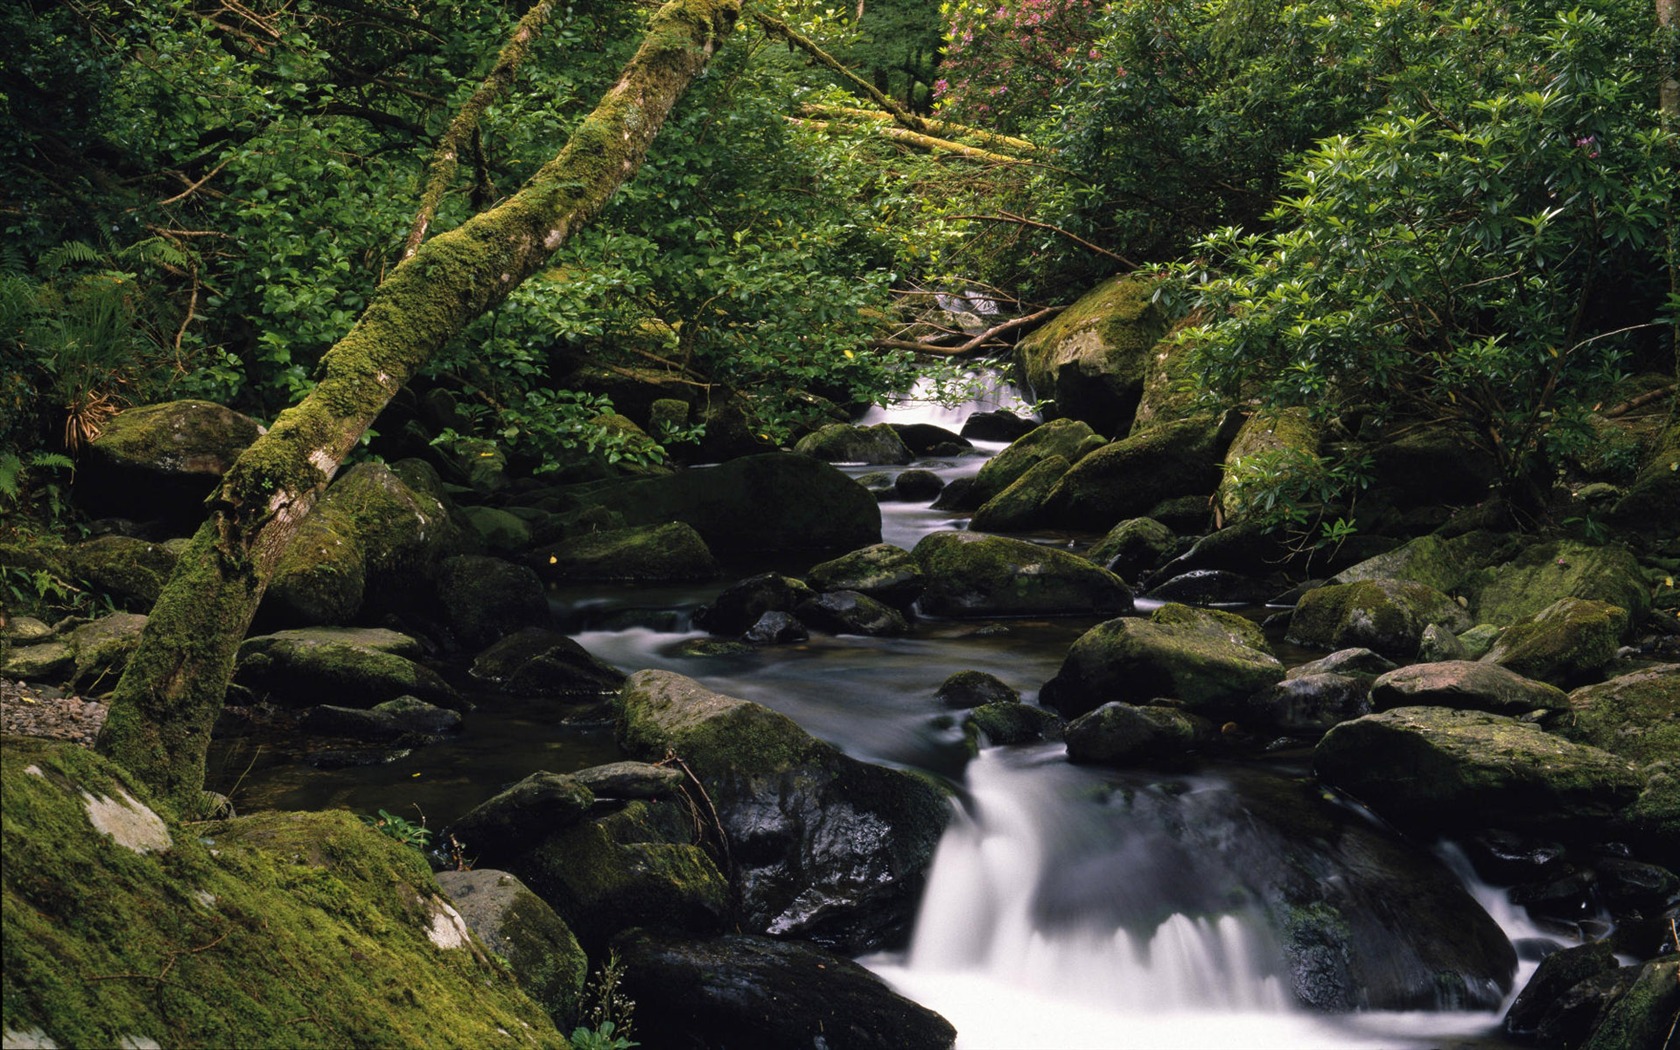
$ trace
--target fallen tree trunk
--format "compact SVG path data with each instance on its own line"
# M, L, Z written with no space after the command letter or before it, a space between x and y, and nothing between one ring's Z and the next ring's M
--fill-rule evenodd
M510 199L427 242L390 272L351 331L323 357L324 376L314 390L241 455L208 502L209 516L192 540L148 620L137 650L118 684L98 747L187 815L200 806L209 733L224 700L239 646L279 557L346 455L392 396L434 352L538 269L637 169L671 109L736 24L740 0L671 0L654 15L638 52L562 150Z

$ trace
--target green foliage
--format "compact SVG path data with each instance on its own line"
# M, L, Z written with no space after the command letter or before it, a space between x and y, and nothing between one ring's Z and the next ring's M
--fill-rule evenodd
M594 1028L579 1026L568 1036L575 1050L625 1050L642 1045L618 1033L616 1025L609 1020Z
M1408 62L1389 78L1390 103L1353 132L1326 139L1290 170L1268 234L1223 228L1200 242L1203 261L1178 269L1188 304L1205 312L1209 323L1184 330L1194 370L1219 397L1257 398L1266 405L1304 405L1323 415L1349 403L1366 405L1377 415L1459 419L1500 466L1510 494L1530 498L1550 483L1548 463L1587 435L1583 417L1590 399L1610 380L1638 333L1651 333L1671 259L1664 260L1665 213L1680 190L1672 136L1657 127L1633 27L1586 9L1554 14L1469 1L1448 6L1372 0L1395 20L1318 16L1332 46L1401 50Z
M377 816L361 815L362 822L395 841L424 853L429 845L432 837L432 832L422 824L416 824L380 808Z
M624 994L620 985L624 974L624 965L616 949L612 949L590 979L585 990L589 1003L587 1010L588 1025L577 1027L569 1037L580 1050L627 1050L640 1044L629 1039L636 1004Z

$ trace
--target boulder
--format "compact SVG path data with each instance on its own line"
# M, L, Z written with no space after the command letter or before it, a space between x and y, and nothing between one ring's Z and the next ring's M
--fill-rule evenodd
M904 616L894 608L859 592L842 590L826 592L802 602L794 610L800 621L813 628L835 635L900 636L909 632L909 625Z
M1216 495L1224 523L1235 524L1252 515L1249 498L1232 479L1244 464L1266 460L1281 461L1307 472L1322 472L1317 456L1322 437L1321 426L1305 407L1291 407L1274 412L1257 412L1245 420L1225 453L1223 463L1225 476Z
M560 1030L569 1032L581 1019L588 960L570 929L553 910L510 872L480 868L472 870L446 870L436 874L438 885L451 900L464 922L489 950L506 962L522 990L544 1010Z
M531 524L523 517L508 509L485 506L466 506L457 509L456 514L470 533L488 551L504 554L522 551L532 542Z
M1623 608L1600 601L1564 597L1531 617L1507 628L1481 659L1528 677L1568 688L1602 680L1605 671L1616 658L1620 640L1628 629L1628 614Z
M1459 661L1472 659L1469 648L1451 631L1439 624L1432 623L1426 626L1421 634L1416 659L1421 663L1436 663L1450 661Z
M1060 456L1052 456L1040 460L1002 491L989 499L976 510L970 522L970 528L975 531L988 532L1024 531L1037 525L1042 519L1041 504L1055 484L1069 469L1069 461Z
M1334 727L1320 741L1314 755L1314 770L1325 783L1349 794L1401 827L1426 828L1433 834L1490 827L1559 835L1595 836L1638 795L1640 782L1627 763L1611 754L1546 732L1532 723L1490 713L1431 707L1408 707L1366 716Z
M1149 619L1119 618L1097 625L1074 642L1055 677L1041 688L1040 702L1071 718L1110 702L1143 703L1161 697L1180 700L1190 712L1211 718L1237 712L1246 697L1283 679L1283 665L1269 651L1256 625L1233 614L1169 604L1155 611Z
M930 502L936 498L944 488L945 484L938 474L930 470L922 469L913 469L900 472L894 479L892 490L894 499L907 502Z
M1296 674L1292 671L1284 680L1254 694L1245 702L1240 723L1265 725L1295 736L1317 736L1342 722L1368 714L1372 708L1368 679L1332 673Z
M1649 457L1625 492L1612 507L1607 520L1620 527L1649 533L1655 544L1672 543L1680 533L1680 423L1675 423L1665 432L1655 453Z
M1003 746L1026 744L1057 738L1061 732L1061 720L1056 714L1033 705L1013 701L988 703L968 709L962 723L966 745L970 755L977 754L982 745Z
M1043 461L1058 458L1072 464L1104 445L1104 440L1082 421L1071 419L1059 419L1045 423L1019 438L983 465L970 486L962 493L961 508L975 508L997 496Z
M1152 583L1144 597L1154 600L1194 605L1208 605L1229 604L1252 605L1264 604L1268 596L1275 593L1275 585L1265 580L1222 569L1198 569L1171 576L1159 583Z
M317 508L302 522L281 557L261 601L255 622L263 630L318 626L344 626L353 623L362 609L367 587L366 556L351 517Z
M865 594L898 608L906 608L920 596L926 578L920 564L911 552L893 545L882 543L863 548L813 566L806 575L806 582L817 591L849 590Z
M362 551L367 586L363 609L405 614L431 596L427 585L439 560L461 551L465 539L441 498L432 492L411 487L390 466L372 461L356 464L338 477L328 488L311 514L339 520L335 527L341 535L354 536Z
M1412 665L1385 673L1373 682L1370 694L1373 707L1380 711L1398 707L1433 706L1478 710L1518 717L1537 710L1560 710L1568 707L1567 695L1554 686L1525 677L1493 664L1471 661L1446 661Z
M679 768L671 765L661 765L632 761L618 761L579 770L571 775L576 781L589 789L597 799L608 800L648 799L657 800L675 797L682 792L687 782L686 774Z
M459 643L465 648L478 650L527 626L543 626L551 619L546 593L540 579L531 569L499 558L481 555L461 555L443 560L436 581L437 597L443 619Z
M1569 539L1534 543L1513 556L1467 575L1460 585L1477 621L1505 625L1527 620L1566 597L1606 602L1626 610L1633 625L1642 621L1650 607L1650 591L1635 557L1622 547L1589 545Z
M1305 593L1291 616L1286 640L1294 644L1331 650L1355 647L1369 648L1390 658L1405 660L1415 656L1424 627L1436 622L1454 631L1470 627L1470 621L1462 608L1441 592L1425 585L1397 580L1363 580L1355 583L1327 585Z
M144 613L149 612L174 569L179 556L178 542L154 543L136 538L117 535L107 535L69 546L65 551L65 559L73 574L95 591L109 596L125 610Z
M1050 414L1089 422L1094 429L1106 434L1124 434L1131 428L1142 394L1149 353L1166 330L1165 316L1153 299L1154 281L1130 273L1109 279L1017 343L1014 360L1017 375L1038 399L1051 401Z
M1478 449L1474 436L1467 429L1454 423L1410 429L1401 437L1371 442L1367 450L1371 458L1372 488L1388 497L1398 507L1435 506L1446 504L1468 504L1486 501L1499 473L1490 456Z
M1568 717L1559 720L1555 731L1568 739L1603 749L1640 765L1680 758L1680 665L1669 664L1647 668L1616 677L1602 683L1580 687L1568 694Z
M623 935L614 942L624 966L621 989L638 1005L633 1033L650 1046L759 1047L841 1047L862 1050L946 1050L954 1045L956 1032L942 1017L891 990L882 980L856 963L808 944L737 933L705 939L639 930Z
M253 419L208 401L186 400L139 406L116 414L87 448L74 491L78 503L93 517L117 516L158 523L162 535L187 535L205 519L204 501L239 454L262 433L262 427Z
M1330 583L1345 584L1368 580L1395 579L1424 584L1446 594L1457 592L1461 581L1470 573L1513 553L1509 539L1497 534L1485 532L1474 532L1447 539L1434 534L1422 536L1342 570L1331 578Z
M942 618L1110 614L1132 609L1132 593L1121 578L1071 553L1021 540L963 532L937 532L924 537L912 552L925 573L926 583L918 605L924 614Z
M974 447L971 441L955 432L933 424L902 424L894 423L889 425L916 457L950 457L971 453Z
M70 677L71 686L76 691L91 694L108 692L114 689L131 656L137 648L147 617L139 614L117 612L109 614L72 630L67 637L73 656L73 666Z
M972 670L955 672L944 680L936 692L936 696L946 707L958 709L974 708L986 704L1012 703L1020 701L1019 692L991 674Z
M581 580L618 580L647 581L708 579L718 575L719 569L706 542L694 528L680 521L654 525L641 525L577 535L533 552L530 563L542 579L550 583Z
M963 438L988 442L1012 442L1030 432L1039 424L1032 420L1023 418L1005 409L971 414L962 426L960 433Z
M801 438L793 447L796 453L832 463L879 465L909 464L915 457L891 425L860 426L835 422Z
M1121 766L1138 765L1169 765L1181 762L1186 754L1213 739L1216 734L1213 723L1177 708L1158 705L1135 706L1127 703L1109 702L1070 721L1064 729L1068 756L1072 762Z
M280 1041L302 1046L557 1047L564 1043L553 1022L486 953L442 894L422 853L379 834L343 809L309 813L264 812L214 823L176 824L129 775L89 749L52 741L9 737L0 753L0 803L4 806L1 963L5 976L5 1041L40 1046L268 1046ZM90 976L127 974L145 979L89 980Z
M1640 967L1627 989L1597 1021L1588 1040L1582 1046L1582 1050L1616 1050L1644 1046L1657 1047L1663 1039L1672 1039L1676 1029L1676 1019L1680 1014L1680 960L1669 958L1651 960Z
M1165 561L1171 556L1178 539L1171 529L1154 519L1144 517L1128 519L1114 526L1086 555L1091 560L1129 581L1137 581L1141 576Z
M694 528L713 552L763 553L802 550L851 550L880 541L880 509L873 497L837 468L810 457L788 453L770 453L731 460L713 467L687 470L668 477L617 481L589 487L579 497L622 515L627 524L637 525L681 521Z
M742 929L790 937L804 937L850 954L901 942L907 935L933 853L951 812L939 789L913 774L859 762L805 733L789 719L758 704L713 693L692 680L664 671L643 671L631 676L621 694L618 740L629 754L652 759L675 751L698 777L729 841L739 885Z
M413 652L409 646L385 637L396 632L324 627L291 630L250 638L240 646L234 682L284 705L328 704L366 707L404 695L442 704L460 703L458 695L436 672L390 649Z
M1158 504L1179 497L1209 497L1220 482L1220 458L1230 438L1217 423L1192 419L1163 424L1146 432L1105 445L1078 460L1051 491L1044 504L1049 522L1065 527L1105 531L1123 519L1152 515Z
M419 742L458 730L461 724L461 715L457 711L432 705L413 697L400 697L366 709L321 705L309 709L302 722L303 730L317 735L349 737L369 741L400 741Z
M585 819L595 802L596 796L580 777L539 770L475 807L452 825L447 832L474 849L475 855L494 860L516 857L544 836L563 830Z
M472 678L492 685L509 694L577 699L597 699L617 692L624 680L623 672L588 653L581 645L558 631L533 627L523 629L491 645L477 656L469 672Z
M806 626L791 613L772 610L764 613L740 635L740 641L754 647L797 644L809 641L809 632Z
M771 572L747 578L729 586L712 601L696 610L693 616L695 626L714 634L739 635L757 623L766 612L790 613L802 603L815 598L817 594L802 581Z

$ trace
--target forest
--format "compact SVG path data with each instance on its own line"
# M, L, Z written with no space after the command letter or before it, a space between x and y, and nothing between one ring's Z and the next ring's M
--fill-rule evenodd
M151 926L147 907L44 886L7 861L6 1045L193 1044L470 1043L519 1027L536 1046L725 1045L746 1015L680 998L688 973L740 968L758 982L833 966L781 1029L748 1029L767 1046L852 1014L846 1046L991 1046L919 981L946 853L961 850L981 776L1031 792L991 749L1052 748L1061 767L1219 775L1260 832L1223 888L1169 893L1146 914L1252 917L1275 963L1290 1011L1497 1011L1498 1045L1604 1046L1674 1028L1680 703L1680 29L1675 0L1200 0L865 0L833 8L797 0L23 0L0 11L0 659L9 800L6 856L70 857L66 885L93 885L107 865L30 777L134 802L182 846L160 873L117 864L134 893L227 895L227 923L194 918L192 943L149 932L132 957L58 936ZM614 748L587 762L502 770L410 820L358 794L298 802L240 798L243 738L377 739L341 762L395 768L476 716L544 696L558 738L608 725ZM890 744L801 705L817 684L735 669L850 637L945 640L949 622L1013 636L925 660L954 672ZM372 963L317 1009L290 976L244 1015L166 1002L176 966L213 985L264 953L373 952L385 927L438 921L451 913L477 960L417 964L438 1009L392 1007ZM510 869L564 933L532 963L478 926L455 875ZM1057 789L1149 811L1162 857L1230 850L1219 812L1169 813L1182 791L1148 779ZM1409 908L1459 914L1439 842L1466 841L1475 877L1527 896L1544 952L1482 913L1395 935ZM282 888L286 928L317 931L317 905L354 928L329 949L301 934L268 950L238 886ZM91 751L52 751L14 732L87 701ZM1278 1045L1422 1045L1427 1033L1288 1029ZM1532 966L1589 1005L1521 1011ZM1370 808L1395 837L1369 843L1318 791ZM1053 930L1053 841L1026 909ZM315 882L267 865L291 848L329 858ZM1022 393L988 424L972 413L1002 380ZM207 826L237 861L183 844ZM121 1000L63 992L62 969ZM1285 845L1300 837L1341 843L1316 860ZM780 791L783 831L754 823ZM954 423L880 425L906 409ZM1477 753L1507 756L1499 772L1465 771ZM289 650L289 632L345 633ZM355 666L304 669L343 648ZM1438 725L1436 707L1490 723ZM481 1010L465 986L497 983Z

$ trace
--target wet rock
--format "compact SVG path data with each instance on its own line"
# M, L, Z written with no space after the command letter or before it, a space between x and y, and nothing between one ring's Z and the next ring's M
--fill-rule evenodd
M960 431L962 437L976 441L997 442L1012 442L1030 432L1039 424L1031 420L1022 418L1004 409L973 414L968 417Z
M885 543L866 547L812 567L805 578L809 586L818 591L857 591L898 608L906 608L919 597L925 584L925 574L912 552Z
M718 575L718 567L710 549L697 531L683 522L668 522L657 525L637 525L574 536L560 543L535 550L529 562L546 582L578 580L634 580L641 581L709 579Z
M694 528L712 551L762 553L801 550L852 550L881 541L881 515L876 501L836 467L810 457L787 453L769 453L732 459L713 467L683 471L669 477L614 482L592 487L579 497L619 514L631 525L683 521Z
M177 544L152 543L140 539L115 535L107 535L69 546L65 552L66 561L74 574L96 591L105 593L129 611L147 613L157 599L180 557Z
M652 759L676 751L701 780L726 833L740 883L742 928L783 936L808 938L842 951L859 952L902 941L907 933L934 850L950 812L939 789L912 774L862 763L809 736L791 720L760 705L711 692L689 679L660 670L633 674L622 692L618 739L628 753Z
M1172 529L1153 519L1145 517L1129 519L1116 525L1086 554L1089 559L1127 580L1134 581L1169 557L1177 544L1177 538Z
M1010 446L986 462L963 493L960 507L972 510L999 495L1043 461L1059 458L1071 464L1103 445L1105 441L1083 422L1072 419L1058 419L1045 423L1012 442Z
M70 680L73 690L91 694L108 692L114 688L129 659L137 648L147 617L138 614L118 612L109 614L72 630L66 638L74 655Z
M444 559L437 577L437 597L444 619L463 648L478 650L525 627L545 625L550 618L547 596L540 579L531 569L499 558L479 555L464 555Z
M973 449L972 441L948 429L932 424L889 424L916 457L946 457L960 455Z
M954 1045L956 1031L935 1013L897 994L876 976L854 962L806 944L740 934L705 939L636 931L614 941L624 964L623 990L639 1005L634 1028L638 1038L654 1046L757 1047L843 1047L861 1050L944 1050Z
M1020 693L993 675L981 671L966 670L954 673L945 679L936 692L936 697L947 707L961 709L978 707L984 704L1011 703L1020 701Z
M833 463L856 463L876 465L908 464L916 457L889 424L866 426L837 423L828 425L800 439L793 448L796 453Z
M1176 708L1156 705L1138 706L1112 701L1070 721L1065 729L1068 757L1072 762L1121 766L1175 764L1186 754L1213 739L1216 730L1212 723Z
M437 673L402 654L415 652L412 641L394 632L363 629L321 627L286 631L247 639L240 647L234 681L283 705L335 704L341 706L369 706L404 695L445 704L460 702L457 693Z
M672 797L682 790L687 778L680 768L633 761L622 761L582 769L571 775L575 780L586 787L599 799L663 799Z
M1491 881L1513 884L1533 880L1544 869L1558 862L1565 854L1565 848L1559 843L1542 838L1521 835L1501 829L1489 829L1471 838L1472 853L1478 872Z
M1619 911L1635 909L1648 914L1655 914L1674 901L1675 895L1680 889L1680 876L1659 865L1618 857L1600 857L1593 861L1598 892L1604 901Z
M1634 984L1636 972L1634 967L1622 967L1587 976L1559 994L1538 1024L1534 1036L1535 1042L1548 1047L1582 1047L1612 1005L1625 996ZM1614 1044L1618 1046L1629 1046L1638 1044Z
M1605 670L1615 660L1618 646L1628 627L1628 614L1623 608L1603 602L1564 597L1528 619L1508 627L1482 659L1520 674L1568 688L1602 680Z
M898 636L908 633L909 625L904 616L895 609L862 593L842 590L827 592L801 602L794 611L799 620L813 628L835 635Z
M1182 701L1194 713L1215 717L1235 711L1248 696L1283 679L1283 665L1268 650L1257 626L1233 614L1169 604L1158 609L1148 620L1121 617L1094 627L1074 643L1057 674L1042 687L1040 701L1071 718L1111 700L1145 702L1159 696Z
M1622 1050L1626 1048L1660 1045L1661 1040L1672 1038L1677 1017L1680 1013L1680 960L1667 958L1648 961L1638 971L1624 993L1599 1016L1590 1036L1583 1046L1583 1050Z
M590 699L617 692L625 679L622 671L596 658L575 641L557 631L533 627L521 630L490 646L477 656L469 673L473 678L496 686L503 691L516 695Z
M319 735L340 736L373 741L393 741L423 737L435 737L459 730L462 719L458 711L430 704L413 697L400 697L366 709L321 705L309 709L301 725L305 730Z
M1317 674L1335 674L1362 680L1368 684L1384 673L1394 670L1397 666L1394 662L1370 649L1361 647L1352 647L1336 651L1318 660L1298 665L1287 672L1286 677L1291 678Z
M1063 527L1105 530L1124 519L1142 516L1161 518L1156 508L1164 501L1178 497L1209 497L1221 480L1220 458L1230 437L1216 421L1192 419L1162 424L1145 432L1109 444L1083 457L1062 477L1045 501L1048 520Z
M1444 830L1498 827L1544 834L1595 836L1638 795L1639 780L1623 760L1596 748L1574 744L1531 723L1489 713L1428 707L1405 707L1356 719L1331 729L1315 749L1314 769L1324 782L1351 795L1402 827L1427 827L1433 834Z
M916 469L901 472L894 478L893 491L896 498L908 502L929 502L936 498L944 487L944 482L939 475L930 470Z
M1342 722L1371 713L1368 681L1331 672L1291 676L1254 694L1245 703L1241 723L1266 725L1292 735L1315 736Z
M1423 630L1431 622L1456 630L1471 626L1463 609L1442 593L1424 585L1396 580L1366 580L1348 584L1324 586L1304 594L1290 619L1287 640L1298 645L1329 649L1365 647L1395 659L1408 660L1416 654Z
M695 626L715 634L738 635L752 627L768 611L791 613L800 603L816 598L815 592L803 582L777 573L762 573L737 582L724 590L710 603L696 610L693 618Z
M1267 582L1225 570L1203 569L1179 574L1151 587L1145 596L1151 599L1194 605L1238 604L1261 604L1274 589Z
M790 613L772 610L764 613L741 635L741 641L750 646L758 647L797 644L809 640L809 633L804 624Z
M489 864L519 856L540 838L584 820L597 798L579 777L548 772L536 772L475 807L447 829Z
M1548 1015L1556 1011L1560 1000L1569 990L1588 978L1616 970L1619 965L1608 942L1601 941L1555 952L1543 959L1538 968L1507 1011L1502 1023L1505 1033L1517 1038L1530 1039L1536 1035Z
M163 535L186 535L205 519L203 502L239 454L263 432L257 421L209 401L185 400L131 408L114 416L96 439L89 444L74 492L77 502L93 517L120 515L146 521L158 521Z
M970 529L983 532L1025 531L1039 524L1043 517L1041 506L1050 491L1071 466L1063 456L1053 455L1038 461L1000 492L989 499L975 511L970 523Z
M1565 863L1549 869L1541 878L1512 887L1507 894L1511 902L1526 908L1532 913L1567 920L1589 917L1593 911L1597 876L1594 870Z
M1029 704L999 701L984 704L969 709L963 720L963 730L971 754L977 753L983 742L996 746L1017 745L1055 739L1061 735L1061 720L1053 713Z
M1123 274L1101 284L1019 342L1013 355L1017 372L1036 397L1053 401L1055 415L1086 421L1103 434L1124 434L1131 428L1142 394L1150 352L1167 328L1164 314L1153 300L1154 285L1149 279Z
M575 936L556 913L510 872L481 868L467 871L438 871L436 880L474 934L511 969L521 989L542 1007L562 1031L569 1031L580 1021L589 962Z
M1479 710L1514 716L1537 710L1561 710L1568 706L1567 695L1555 687L1520 675L1493 664L1473 661L1449 661L1413 665L1388 672L1375 680L1371 690L1371 701L1376 710L1413 706L1437 706Z
M1133 605L1131 592L1120 578L1071 553L1015 539L964 532L939 532L924 537L912 551L927 577L919 608L929 616L954 617L1097 614L1129 611Z

